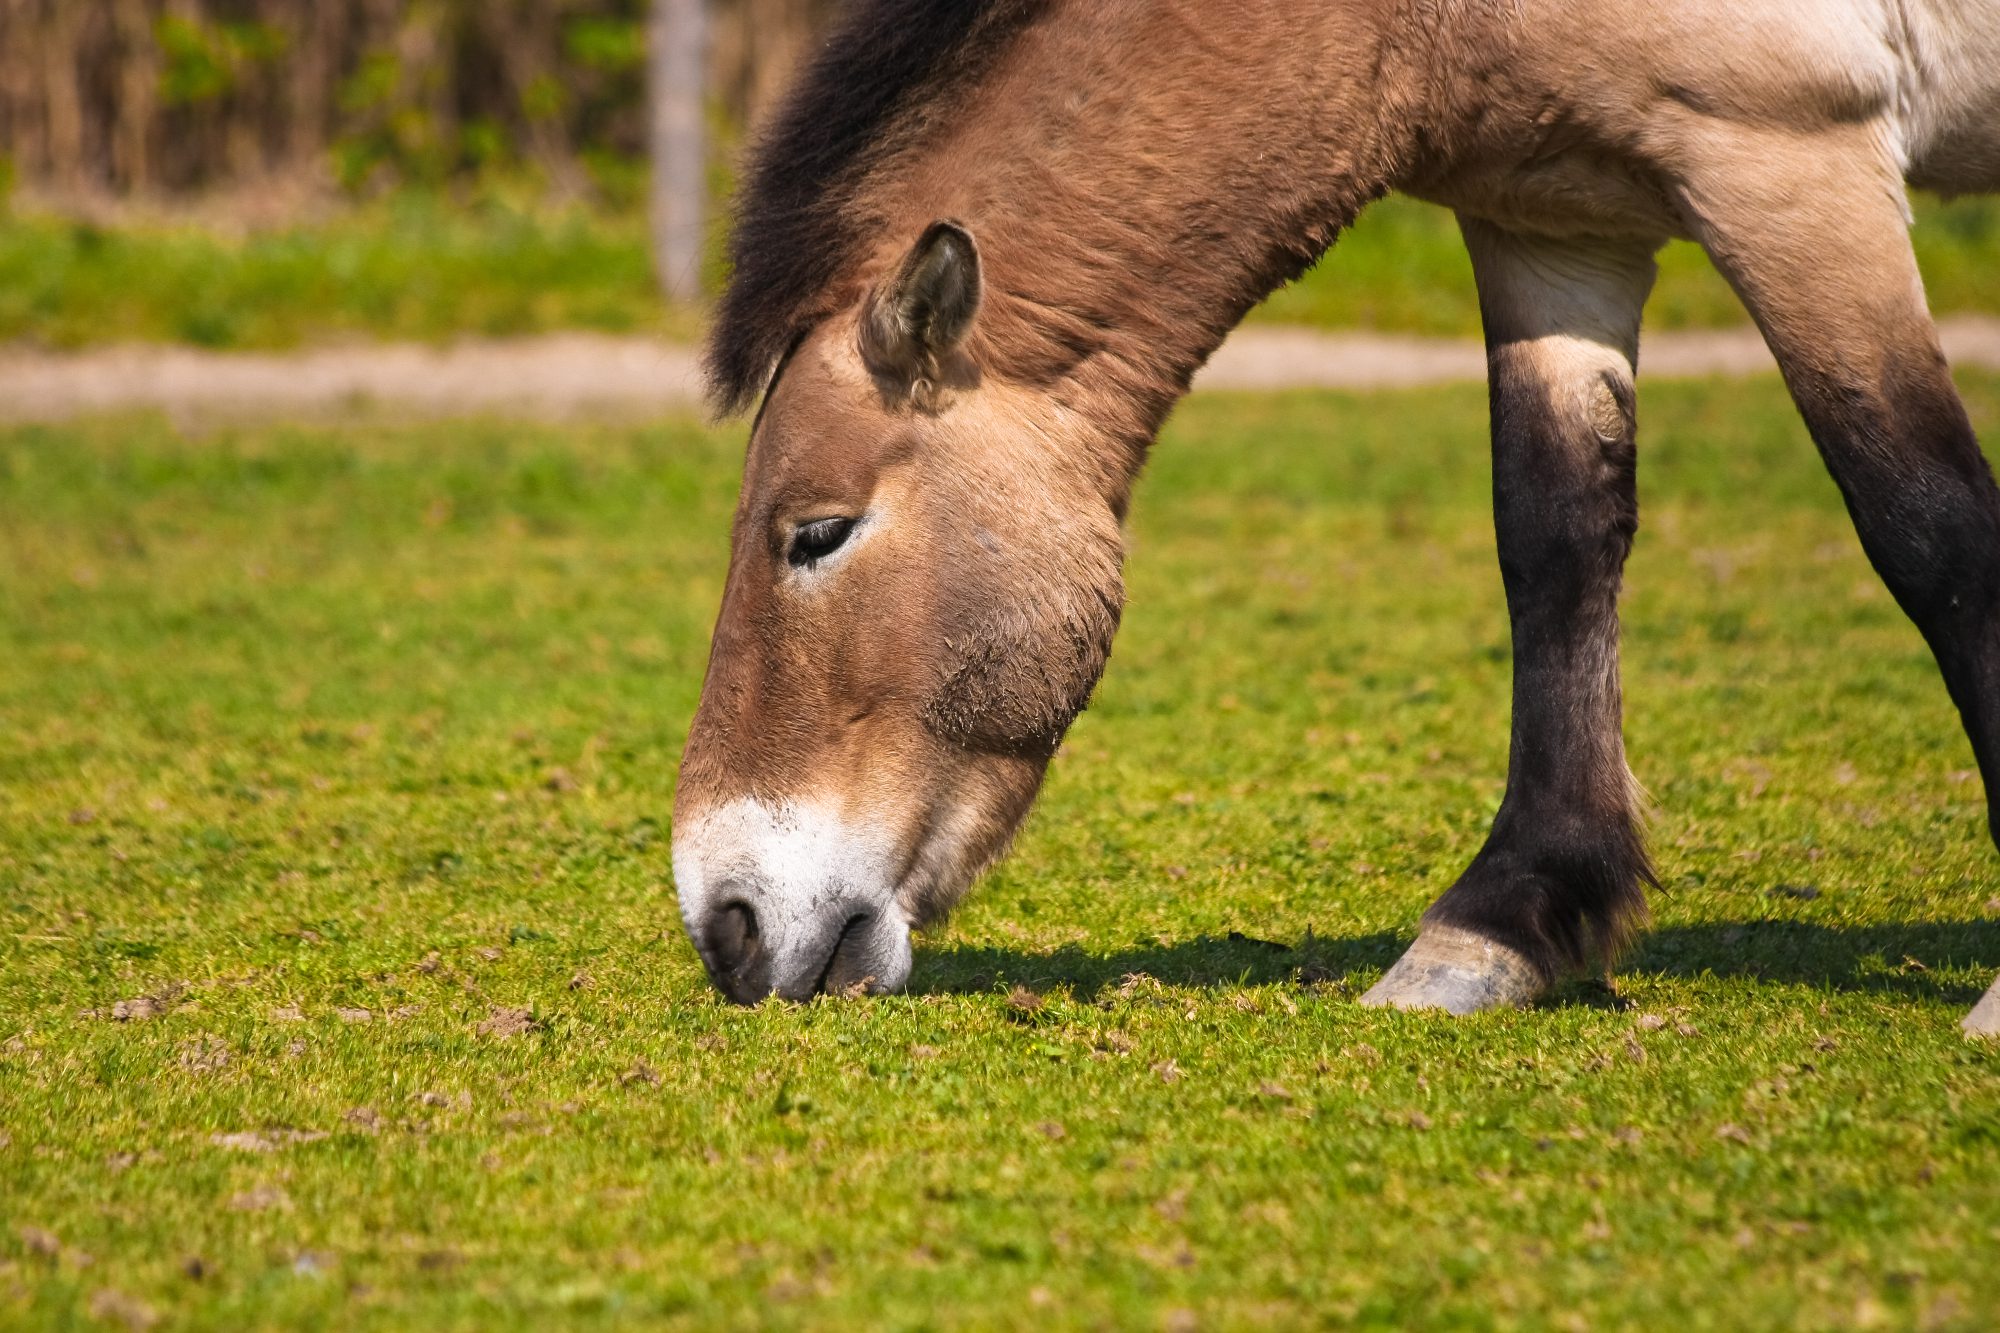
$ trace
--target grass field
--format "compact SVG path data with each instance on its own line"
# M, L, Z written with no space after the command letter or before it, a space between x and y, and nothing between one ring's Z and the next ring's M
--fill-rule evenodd
M237 232L192 223L101 226L44 216L0 214L0 338L62 349L118 341L183 343L212 348L284 348L331 341L378 338L441 341L459 337L504 337L574 329L694 338L700 330L696 311L668 309L658 297L641 218L583 210L534 208L496 199L460 207L413 193L309 223Z
M1131 609L1101 695L1073 732L1017 851L920 950L909 996L734 1011L709 993L675 919L666 844L674 765L719 594L741 428L555 428L497 424L190 431L143 419L0 434L0 1326L383 1328L587 1325L977 1327L1988 1328L2000 1293L2000 1046L1965 1041L1957 1023L2000 966L2000 888L1970 755L1920 641L1878 587L1775 381L1644 389L1643 522L1626 600L1629 741L1657 808L1658 927L1609 989L1577 986L1546 1007L1455 1022L1355 1005L1478 842L1503 788L1509 650L1486 504L1483 394L1473 387L1394 396L1197 397L1158 447L1132 524ZM2000 435L2000 377L1964 381L1986 436Z
M181 342L216 348L272 348L367 337L430 340L517 335L574 329L692 338L699 330L698 312L664 307L655 293L642 218L629 213L536 207L498 196L466 206L410 193L307 224L226 234L209 227L155 223L105 227L0 211L0 340L69 348L104 341ZM1253 319L1431 335L1477 335L1478 313L1470 270L1451 215L1441 209L1397 197L1375 206L1312 273L1266 302ZM2000 200L1918 200L1915 239L1934 307L1941 312L2000 312ZM1661 254L1662 279L1648 312L1655 328L1710 327L1743 323L1741 307L1697 247L1677 242Z

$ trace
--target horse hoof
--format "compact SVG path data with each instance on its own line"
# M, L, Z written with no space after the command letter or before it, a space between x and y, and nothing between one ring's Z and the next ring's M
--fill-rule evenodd
M2000 1038L2000 981L1997 981L1963 1022L1962 1027L1967 1034L1977 1037Z
M1459 1015L1530 1003L1547 989L1540 975L1519 952L1475 934L1451 926L1435 926L1424 929L1399 961L1361 999L1363 1006L1412 1010L1436 1009Z

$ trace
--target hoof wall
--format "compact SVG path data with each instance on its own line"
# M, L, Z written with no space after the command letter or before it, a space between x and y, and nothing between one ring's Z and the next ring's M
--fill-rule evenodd
M1963 1022L1962 1027L1967 1034L1977 1037L2000 1038L2000 981L1997 981Z
M1538 972L1517 951L1461 929L1441 926L1425 929L1398 962L1361 999L1363 1006L1409 1010L1442 1010L1457 1016L1525 1004L1537 999L1546 988Z

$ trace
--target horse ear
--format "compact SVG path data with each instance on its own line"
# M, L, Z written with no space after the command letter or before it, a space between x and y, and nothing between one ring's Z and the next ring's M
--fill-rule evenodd
M874 370L898 380L919 396L934 386L940 360L961 344L971 328L981 303L982 283L977 247L968 229L953 220L938 220L926 229L890 280L877 287L867 300L859 328L863 355Z

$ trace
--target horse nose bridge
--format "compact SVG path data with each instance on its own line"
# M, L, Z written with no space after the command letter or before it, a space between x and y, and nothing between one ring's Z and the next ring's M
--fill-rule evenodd
M682 756L682 782L706 800L720 801L783 776L803 713L813 702L812 671L773 638L775 627L767 590L758 580L740 577L739 559L733 562L712 638L702 686Z
M726 806L754 782L759 773L762 750L753 740L757 733L753 703L747 698L756 692L716 681L713 667L683 745L676 788L676 824L681 823L686 812L696 817Z
M689 932L699 939L714 914L733 901L754 915L758 931L769 942L779 942L799 930L815 931L822 917L884 910L895 897L896 867L890 859L878 854L868 828L793 804L775 806L741 798L716 808L694 809L683 803L675 815L672 858L676 885Z

